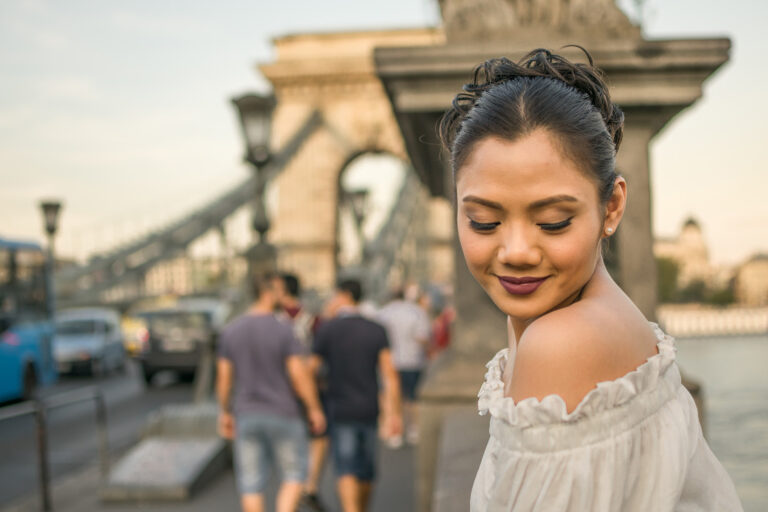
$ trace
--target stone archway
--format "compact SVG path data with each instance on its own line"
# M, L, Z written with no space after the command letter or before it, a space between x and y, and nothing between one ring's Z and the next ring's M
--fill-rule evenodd
M270 186L272 199L270 242L277 246L280 267L299 274L307 287L325 290L332 286L336 278L337 220L340 175L348 164L363 153L388 154L404 162L410 161L389 100L374 68L373 51L376 47L393 46L433 45L442 41L442 33L432 28L351 33L289 36L275 40L277 61L259 67L272 84L278 101L273 120L273 143L278 149L297 131L315 110L321 113L323 121ZM434 252L437 264L430 267L430 279L449 279L452 267L452 249L450 243L450 228L430 234L430 253ZM429 214L422 219L427 227L437 217L450 219L450 207L444 198L430 198L425 187L423 197Z

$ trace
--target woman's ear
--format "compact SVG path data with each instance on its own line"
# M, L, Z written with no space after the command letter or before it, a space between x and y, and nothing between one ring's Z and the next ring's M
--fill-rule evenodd
M616 232L625 210L627 198L627 188L625 179L619 175L614 182L613 190L606 204L606 209L603 227L604 230L603 235L605 237L610 236Z

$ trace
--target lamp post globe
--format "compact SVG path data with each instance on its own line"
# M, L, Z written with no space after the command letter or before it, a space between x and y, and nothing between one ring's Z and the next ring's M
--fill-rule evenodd
M270 158L270 136L272 115L276 105L275 96L269 95L246 94L231 100L238 112L243 136L246 144L246 151L245 160L256 166L263 166Z
M43 214L45 231L51 237L55 236L58 226L58 219L61 206L61 202L56 200L44 200L39 203Z
M367 261L368 256L367 251L365 236L363 228L367 212L369 193L369 189L363 188L348 190L344 190L344 198L349 205L354 220L355 228L361 253L361 263L364 265Z
M355 189L353 190L346 191L347 200L348 200L358 229L361 230L365 220L369 193L369 189Z

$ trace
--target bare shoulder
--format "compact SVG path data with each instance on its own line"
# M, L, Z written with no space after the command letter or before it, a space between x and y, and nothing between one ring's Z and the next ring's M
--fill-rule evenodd
M508 393L516 402L531 397L540 399L553 394L562 397L569 412L600 382L614 380L625 375L639 366L653 354L653 345L638 340L653 334L648 324L612 318L588 300L563 309L552 312L534 321L525 331L519 341Z

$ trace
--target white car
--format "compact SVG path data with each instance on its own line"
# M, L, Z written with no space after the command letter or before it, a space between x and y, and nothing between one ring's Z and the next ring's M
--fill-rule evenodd
M58 311L55 317L56 332L54 339L54 354L60 374L84 370L94 375L100 375L114 369L122 369L126 361L120 315L117 311L106 308L81 308Z

